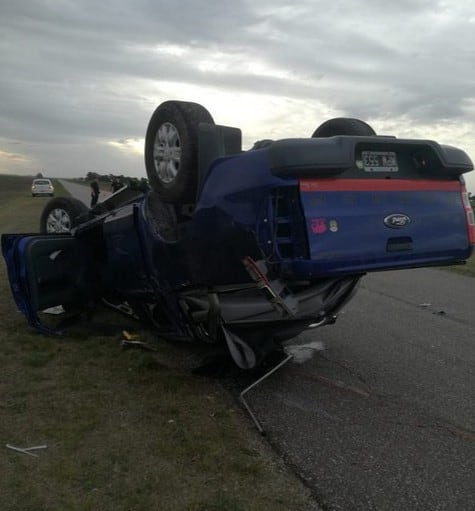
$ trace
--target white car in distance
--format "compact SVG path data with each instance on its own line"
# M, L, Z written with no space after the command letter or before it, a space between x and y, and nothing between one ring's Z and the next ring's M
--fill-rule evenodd
M53 197L54 195L54 188L50 179L41 178L37 179L34 179L32 183L31 190L32 196L35 197L41 195L47 195Z

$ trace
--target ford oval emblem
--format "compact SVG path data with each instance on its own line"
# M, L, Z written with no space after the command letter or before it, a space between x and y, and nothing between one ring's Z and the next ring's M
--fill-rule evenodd
M397 229L403 228L409 225L411 221L410 217L406 215L401 213L391 214L384 218L384 223L387 227Z

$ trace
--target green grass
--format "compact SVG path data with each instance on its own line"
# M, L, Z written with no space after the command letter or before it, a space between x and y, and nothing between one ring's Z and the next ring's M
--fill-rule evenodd
M0 175L0 232L37 232L39 229L39 221L41 212L49 197L39 197L33 198L31 195L31 189L32 177L24 176L20 176ZM52 181L55 188L55 196L65 196L69 195L58 181L53 179Z
M190 371L196 354L188 347L157 342L157 353L120 349L120 336L88 335L78 330L63 338L46 337L31 330L15 306L9 290L4 263L0 267L0 314L2 318L0 333L0 449L0 481L1 509L12 511L167 510L205 511L304 510L313 508L308 493L256 434L248 418L216 381L193 376ZM29 189L31 178L0 176L0 232L37 232L41 210L48 199L32 198ZM35 458L8 450L4 446L8 443L24 447L43 444L49 446ZM126 321L110 312L104 312L93 320ZM153 334L142 331L143 339L155 343ZM54 183L58 194L65 193Z
M474 247L474 252L470 258L467 261L465 265L446 267L447 268L443 268L459 274L471 277L475 277L475 249Z

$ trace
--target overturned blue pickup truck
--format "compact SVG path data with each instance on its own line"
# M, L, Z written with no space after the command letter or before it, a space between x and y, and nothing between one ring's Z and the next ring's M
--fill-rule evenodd
M339 310L353 295L366 272L461 264L470 256L475 239L475 223L462 176L474 166L464 151L427 140L411 140L377 135L369 125L357 119L341 118L325 121L310 137L258 141L251 150L242 151L240 129L216 125L207 109L195 103L168 100L154 111L146 131L145 162L150 189L123 188L91 210L73 198L53 198L44 208L39 235L3 234L2 241L13 297L31 325L44 333L59 333L43 322L41 311L60 304L67 310L92 307L100 301L123 303L138 317L150 322L161 337L208 342L225 347L238 367L248 369L258 366L271 351L306 329L333 323Z

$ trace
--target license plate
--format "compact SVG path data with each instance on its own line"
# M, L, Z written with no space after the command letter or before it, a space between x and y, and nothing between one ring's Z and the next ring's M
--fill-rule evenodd
M397 160L395 152L369 151L362 151L361 155L362 159L362 166L365 172L398 172L398 167Z

